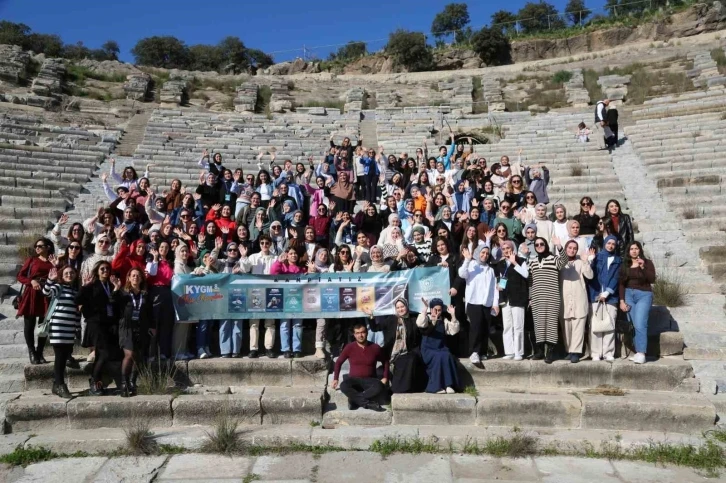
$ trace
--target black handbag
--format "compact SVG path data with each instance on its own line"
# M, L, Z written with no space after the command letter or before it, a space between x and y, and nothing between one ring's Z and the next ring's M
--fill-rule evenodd
M635 352L634 344L635 330L629 312L624 312L619 309L615 323L615 330L617 334L619 334L618 338L621 342L623 348L627 351L626 355L629 355Z
M26 288L26 284L23 284L20 289L20 290L19 294L12 299L11 303L14 309L18 311L20 300L21 300L23 295ZM27 272L26 277L28 277L31 271L32 265L32 261L31 261L28 267L28 271Z

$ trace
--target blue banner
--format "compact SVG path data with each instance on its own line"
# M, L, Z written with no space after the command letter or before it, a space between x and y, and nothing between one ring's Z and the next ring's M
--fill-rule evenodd
M375 315L394 314L394 301L400 297L408 299L410 311L419 312L423 310L422 297L428 299L441 298L446 305L450 304L448 270L440 267L424 267L407 270L385 273L338 273L286 275L261 275L213 274L202 276L187 275L175 276L172 282L172 292L178 322L219 319L230 319L349 318L366 316L362 309L370 308Z

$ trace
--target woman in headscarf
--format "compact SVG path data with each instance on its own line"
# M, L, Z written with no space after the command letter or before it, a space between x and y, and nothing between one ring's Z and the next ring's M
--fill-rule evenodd
M355 205L355 185L349 180L347 171L341 171L338 175L338 180L330 189L330 194L335 204L337 211L352 212ZM374 199L370 201L375 201Z
M250 240L254 241L258 240L258 239L261 234L269 232L269 227L270 223L267 216L266 209L262 207L258 207L254 215L254 219L250 222L249 227L249 234Z
M353 219L353 223L358 229L358 233L363 233L367 236L370 243L375 244L383 229L383 225L376 208L375 204L364 202L363 209L358 212Z
M356 258L354 265L354 272L378 272L383 273L390 272L390 266L385 261L382 247L378 245L374 245L369 249L370 264L364 264L360 257Z
M425 391L429 393L446 394L453 394L460 385L455 358L451 354L445 343L445 336L458 334L460 328L459 323L455 316L455 309L452 305L448 307L448 318L444 314L444 304L441 299L435 298L430 303L423 298L422 301L427 310L418 315L416 324L422 334L421 353L428 377L428 381Z
M600 310L605 310L613 323L613 330L605 332L595 332L591 330L590 341L590 349L592 360L597 361L601 360L614 361L615 346L614 325L617 315L617 307L619 299L618 286L620 270L623 261L617 253L617 238L609 234L604 241L602 249L591 262L593 276L588 282L589 301L592 305L591 313L595 315L599 305L604 304Z
M530 191L534 193L537 199L541 202L546 204L549 203L549 199L547 189L550 180L549 171L547 167L543 165L536 165L524 168L524 173L525 179Z
M381 317L374 317L370 308L363 308L364 312L369 315L369 324L372 330L384 332L382 349L390 361L392 374L391 381L391 390L394 394L405 393L419 393L425 389L427 381L426 371L421 356L421 333L416 324L416 315L410 313L407 300L399 297L394 304L395 314Z
M553 234L551 239L550 237L550 241L555 237L561 240L567 240L569 235L569 231L567 225L567 216L566 207L562 204L555 204L553 210L554 217L553 226Z
M166 194L164 198L166 207L166 211L170 213L182 205L182 199L184 195L181 193L182 188L182 184L181 180L177 179L172 179L170 189Z
M400 228L394 226L391 231L390 236L390 243L385 243L382 247L384 258L389 259L395 259L404 249L404 241L403 234Z
M444 206L437 212L437 218L433 226L434 233L437 232L439 227L443 226L447 231L452 232L454 229L454 221L452 215L452 209L448 206Z
M547 216L547 206L543 203L538 203L535 207L535 216L533 222L536 226L537 236L541 237L550 242L554 233L554 228L553 223Z
M575 220L568 220L566 225L568 232L568 236L564 241L575 241L578 245L578 255L586 254L588 249L588 243L585 237L580 236L580 223Z
M469 211L471 203L470 203L472 195L471 188L469 188L468 183L460 179L454 186L454 192L451 196L453 203L453 207L454 211Z
M586 322L589 310L586 282L594 277L588 258L588 252L580 253L578 243L574 240L568 240L565 245L565 252L567 256L567 262L560 272L561 291L563 300L562 329L565 341L565 347L568 354L567 358L573 363L579 362L584 346L584 338ZM590 254L594 257L594 249Z
M476 248L473 254L466 248L462 248L463 262L457 273L466 283L465 297L466 303L466 315L470 322L469 343L470 362L476 366L482 368L481 359L486 359L489 336L489 331L492 321L492 316L497 316L499 312L499 293L496 288L496 275L489 263L489 246L481 246Z
M537 255L537 259L531 261L529 268L530 290L530 296L535 328L536 344L533 360L540 360L545 359L545 363L552 363L554 359L554 350L558 340L558 324L561 307L561 298L559 278L559 272L567 263L567 256L561 249L559 238L554 237L554 245L562 252L556 256L550 253L548 241L541 237L537 237L534 244ZM527 254L528 250L522 249L523 253Z

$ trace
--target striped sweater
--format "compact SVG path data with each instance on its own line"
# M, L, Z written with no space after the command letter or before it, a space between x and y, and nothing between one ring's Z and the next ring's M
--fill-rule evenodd
M49 340L50 344L74 344L76 331L81 327L81 315L75 302L77 290L69 286L60 284L47 280L43 290L43 294L51 299L56 298L56 306L51 316L49 328Z

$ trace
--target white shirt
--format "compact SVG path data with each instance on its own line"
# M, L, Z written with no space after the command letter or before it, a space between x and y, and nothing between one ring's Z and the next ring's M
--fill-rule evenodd
M482 305L486 307L498 306L499 302L499 293L496 289L496 277L492 268L488 265L483 265L472 260L464 260L463 264L458 270L458 275L466 281L465 299L467 304Z
M261 252L259 252L240 260L240 266L243 272L250 273L258 275L265 274L265 275L270 273L270 268L272 264L277 257L271 253L266 255Z

